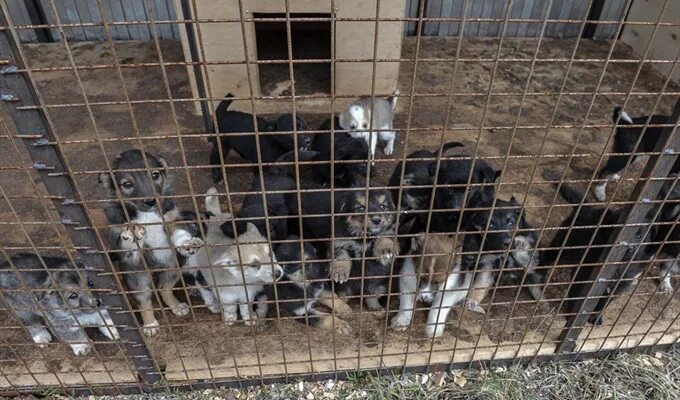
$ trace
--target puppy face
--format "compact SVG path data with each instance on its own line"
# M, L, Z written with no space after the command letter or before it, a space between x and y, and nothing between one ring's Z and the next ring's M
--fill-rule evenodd
M75 313L81 313L90 314L95 313L101 304L100 300L87 290L94 288L93 281L88 277L86 272L84 279L81 279L79 274L72 270L64 270L52 275L51 291L45 295L45 300L62 305L66 309L71 310Z
M157 211L158 206L154 197L154 193L160 196L166 194L169 190L169 182L167 181L165 168L169 165L163 157L145 153L148 164L149 170L147 171L141 150L129 150L120 154L112 165L113 175L107 172L100 175L99 179L100 183L110 196L115 196L117 187L126 204L144 212ZM128 169L141 169L138 171L123 171Z
M521 221L521 214L522 208L513 197L510 201L497 200L496 207L491 215L490 221L487 221L490 212L486 211L476 212L471 219L474 231L482 232L486 230L486 224L488 223L488 230L486 233L485 241L483 246L484 250L503 250L508 248L511 244L513 233L517 228Z
M344 112L339 115L339 123L343 129L351 131L367 131L370 126L370 117L371 119L370 111L355 102L351 104Z
M365 190L359 189L354 191L345 192L341 199L341 206L338 212L345 213L353 213L345 217L348 228L348 232L354 235L359 236L364 234L375 235L385 232L392 228L394 223L396 209L390 192L385 190L371 189L367 198ZM365 214L368 209L367 221L364 214Z
M299 150L304 151L309 150L312 140L312 136L302 133L307 130L306 122L300 117L296 115L295 122L295 129L293 126L293 114L283 114L276 119L276 130L282 132L292 132L296 130L297 134Z
M304 252L301 253L299 243L282 243L276 250L277 261L285 263L283 264L284 275L288 280L296 282L301 282L312 279L319 279L323 277L321 265L315 262L317 255L315 248L310 243L303 243ZM293 236L287 239L299 239ZM304 271L303 266L301 261L304 261Z
M241 279L241 272L245 278L246 284L270 284L280 279L283 275L283 270L277 261L276 256L272 254L265 238L252 223L248 223L246 232L238 236L238 246L229 246L220 256L216 264L231 267L238 267L243 271L232 271L237 275L236 279Z

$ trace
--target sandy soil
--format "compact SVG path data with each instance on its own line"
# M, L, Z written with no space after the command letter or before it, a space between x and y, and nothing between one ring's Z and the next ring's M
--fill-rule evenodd
M441 96L400 99L395 127L412 131L399 133L396 155L422 148L436 149L440 143L458 139L466 143L466 152L487 159L498 168L505 166L499 193L503 199L513 194L524 202L530 222L538 227L556 227L568 211L564 207L548 212L556 194L541 178L542 171L549 168L578 179L589 179L604 151L611 128L581 126L609 124L612 108L622 103L635 78L638 63L622 62L633 58L630 48L618 45L611 58L621 61L609 64L603 75L604 62L591 60L606 58L609 42L582 41L566 80L566 61L532 62L536 40L506 40L499 57L512 57L516 61L499 63L474 61L419 61L415 77L413 63L402 63L399 84L402 94L418 93ZM418 313L412 332L396 333L386 329L391 315L364 312L350 317L355 334L336 337L289 320L271 321L261 334L243 326L225 327L217 317L198 306L189 318L177 318L164 310L162 318L163 332L147 342L168 379L230 377L419 364L551 353L564 319L555 316L562 287L549 287L546 300L535 304L524 290L517 295L517 288L499 289L488 297L485 316L454 310L445 337L432 341L421 336L424 312ZM49 108L47 113L93 220L101 221L97 175L123 149L142 146L165 156L175 168L171 173L181 205L191 207L190 195L203 193L211 186L206 164L209 148L203 133L202 119L192 113L194 107L190 101L169 103L165 77L173 99L191 99L186 70L183 66L167 66L166 76L158 66L128 68L124 66L159 60L153 43L123 42L114 49L122 66L122 81L115 69L80 69L80 81L70 69L67 55L59 45L28 45L23 49L32 68L62 67L67 69L34 72L40 94ZM0 359L5 375L0 377L0 384L35 384L26 371L39 372L41 382L129 380L135 379L121 349L113 343L97 345L98 355L77 360L61 343L38 351L22 328L13 323L0 329ZM15 167L31 165L18 140L16 150L2 128L0 181L10 201L0 204L4 248L31 246L23 228L36 245L60 247L68 239L60 236L59 219L53 212L45 213L39 200L25 197L45 193L37 177ZM680 305L680 296L649 295L656 287L651 279L642 283L635 296L616 299L605 314L610 324L619 318L616 327L606 326L583 332L590 337L583 348L596 350L608 334L607 347L657 340L664 331L675 338L680 327L674 320ZM113 50L104 43L73 45L73 59L78 66L113 64ZM454 58L458 39L426 39L421 44L419 58ZM498 40L464 39L461 49L462 59L495 58ZM545 39L537 57L555 60L570 58L575 41ZM251 173L232 155L228 170L230 192L247 190ZM646 65L635 82L635 92L660 93L664 80ZM652 111L658 96L633 95L626 108L642 114ZM165 62L182 61L181 47L174 41L162 42L162 55ZM625 199L634 185L639 166L626 176L631 179L621 184L617 199ZM395 163L386 159L381 164L376 182L385 185ZM669 113L673 98L663 95L656 112ZM414 58L415 42L406 38L402 58ZM319 125L325 115L303 115L312 127ZM449 92L454 94L449 108L450 118L444 132ZM84 91L92 107L63 105L82 103ZM531 79L525 99L522 95L530 72ZM539 128L549 123L554 110L553 129ZM546 244L552 235L547 229L541 240ZM152 103L134 104L135 100L157 100ZM15 218L33 223L18 225ZM130 107L125 102L126 96L134 102ZM577 156L567 165L571 152ZM10 131L12 121L3 120ZM565 279L558 272L556 282ZM557 100L564 81L563 95ZM491 88L492 96L483 95Z

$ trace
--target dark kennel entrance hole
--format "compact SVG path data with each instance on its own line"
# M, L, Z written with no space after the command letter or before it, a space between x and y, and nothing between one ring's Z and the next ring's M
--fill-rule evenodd
M331 77L331 69L330 62L306 63L295 63L295 60L303 60L320 59L329 60L331 56L331 21L291 21L291 34L293 65L296 84L295 88L296 94L330 93ZM285 22L258 22L257 18L285 18L285 13L254 13L258 60L288 60L288 52ZM273 64L259 64L259 77L262 95L268 95L276 88L279 83L290 80L289 71L289 62ZM330 14L302 13L290 14L291 18L330 18ZM290 95L290 88L287 89L279 94Z

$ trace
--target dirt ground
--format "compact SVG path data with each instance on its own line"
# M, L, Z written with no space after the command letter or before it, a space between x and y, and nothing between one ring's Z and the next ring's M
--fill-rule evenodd
M505 40L499 57L514 59L506 62L478 61L495 59L499 41L491 39L464 39L459 62L435 60L455 57L457 39L428 39L421 42L419 57L435 61L419 61L415 77L413 62L401 63L399 85L402 94L429 94L438 96L400 99L395 127L412 131L399 133L395 154L399 156L423 148L434 150L443 142L457 140L466 143L465 152L486 159L504 171L498 193L503 200L513 195L523 202L531 225L548 228L557 226L568 211L565 206L548 213L556 195L543 180L540 173L549 168L574 179L590 179L606 146L612 109L623 102L629 90L655 95L631 95L626 109L641 115L653 111L669 114L674 98L660 95L665 81L646 63L635 80L638 65L629 47L618 45L604 73L603 66L611 43L582 40L567 76L567 66L575 41L544 39L537 58L551 61L532 62L536 40ZM146 341L167 379L197 379L410 365L552 353L564 319L556 314L562 287L551 286L539 304L515 288L499 289L488 296L485 316L455 309L444 337L433 341L421 335L425 312L419 312L411 332L399 333L388 330L390 314L361 312L348 318L355 332L348 336L331 335L288 320L270 322L262 334L240 325L227 327L198 304L189 318L178 318L164 310L161 319L163 333ZM211 185L207 163L209 151L201 117L194 115L192 101L167 102L168 97L184 100L192 98L185 67L169 65L164 72L157 66L125 66L159 61L153 43L119 42L114 50L121 64L122 82L115 68L80 69L80 80L70 68L67 54L59 44L26 45L23 49L31 68L62 68L33 72L41 99L49 106L48 115L93 220L101 221L97 175L122 150L136 146L163 154L175 168L170 171L180 206L193 208L190 195L203 194ZM4 369L0 385L35 385L27 370L37 373L41 383L131 381L135 377L119 345L101 342L95 356L77 359L60 343L38 351L25 331L14 323L0 329L0 363ZM44 192L38 177L17 167L31 165L20 141L9 142L6 132L12 130L11 122L3 116L0 179L5 199L0 206L3 228L2 247L15 251L33 244L58 248L65 242L55 212L45 213L38 199L25 198ZM680 296L651 295L656 287L650 276L633 295L616 299L605 312L606 326L585 330L579 345L588 350L677 339L680 324L675 321L680 305ZM112 64L114 51L104 43L72 45L74 62L79 66ZM233 154L227 161L230 192L247 191L251 173ZM180 43L166 40L161 45L164 62L183 61ZM396 163L382 155L376 182L385 185ZM626 199L641 168L635 167L626 177L615 198ZM405 38L402 58L413 59L416 42ZM303 114L311 127L318 126L328 115ZM547 228L540 241L547 244L553 234ZM446 122L449 93L454 93ZM83 90L91 108L83 105ZM529 78L528 95L522 96ZM139 105L138 100L157 100ZM678 92L673 85L665 90ZM3 310L0 318L10 318Z

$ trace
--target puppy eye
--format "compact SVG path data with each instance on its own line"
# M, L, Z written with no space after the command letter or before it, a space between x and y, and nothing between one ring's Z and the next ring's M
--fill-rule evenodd
M76 293L70 293L68 297L69 299L74 300L78 298L78 294Z
M89 286L87 287L93 288L94 286L94 284L92 280L88 280L87 285Z
M355 130L357 126L355 124L351 124L350 127L350 129L354 130L354 128Z
M157 171L153 171L151 175L153 180L156 181L157 181L161 178L161 174Z
M120 185L121 187L125 189L129 189L133 188L133 186L132 182L128 181L123 181Z
M495 228L495 224L494 223L490 223L489 226L490 229L494 229Z
M365 207L363 206L358 206L354 208L354 211L357 212L363 212L365 211Z
M368 124L367 123L363 123L362 126L364 128L368 128Z
M386 210L388 208L386 204L384 203L380 205L380 209L382 210Z
M249 267L254 268L259 268L260 264L259 261L254 261L249 264Z

